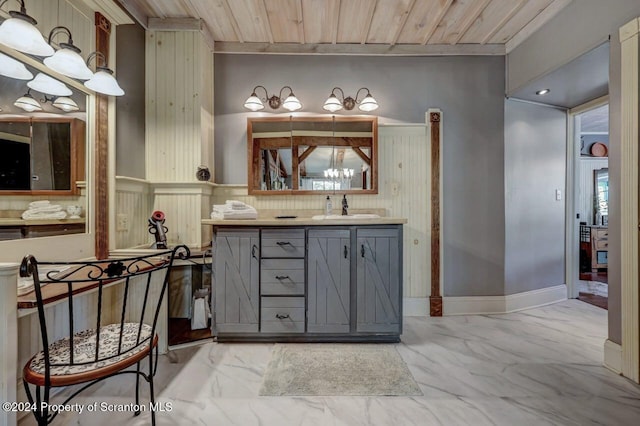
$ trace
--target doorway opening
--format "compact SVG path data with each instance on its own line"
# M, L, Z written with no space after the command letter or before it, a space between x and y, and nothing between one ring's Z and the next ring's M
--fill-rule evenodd
M606 100L593 104L576 112L572 111L574 140L576 149L574 158L575 212L579 228L576 239L573 243L579 252L578 260L577 277L573 277L575 285L573 297L590 304L606 309L608 308L608 216L609 184L608 161L609 139L609 106Z

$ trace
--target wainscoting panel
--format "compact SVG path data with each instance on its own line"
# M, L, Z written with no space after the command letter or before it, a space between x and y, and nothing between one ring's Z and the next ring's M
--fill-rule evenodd
M142 246L150 246L154 239L148 231L148 219L151 215L153 211L153 205L149 182L139 179L116 176L116 200L115 204L116 224L116 249L119 249ZM129 228L120 230L117 227L118 215L126 215Z
M407 218L408 222L404 227L404 260L403 269L404 281L403 296L411 298L424 298L429 295L430 281L430 211L428 207L430 179L429 150L426 134L426 125L386 125L379 127L378 151L379 155L379 195L348 195L349 207L353 209L384 209L389 216L399 216ZM281 210L285 211L315 209L322 214L326 195L282 196L248 196L246 185L215 185L212 204L224 204L226 200L233 199L239 200L251 205L258 209ZM335 194L332 198L335 213L339 214L341 194Z

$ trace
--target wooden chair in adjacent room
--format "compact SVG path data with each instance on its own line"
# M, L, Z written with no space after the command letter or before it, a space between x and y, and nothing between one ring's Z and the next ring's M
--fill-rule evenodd
M135 405L140 406L140 377L149 383L151 405L155 403L154 378L157 368L158 353L156 327L174 259L188 257L189 251L186 246L179 246L172 250L158 251L140 256L93 261L55 262L43 262L30 255L24 258L21 267L20 276L33 278L43 349L27 362L23 370L23 380L29 402L35 405L34 415L39 425L46 425L52 422L58 413L49 410L51 388L82 384L61 405L67 404L71 399L90 386L112 376L129 373L136 375ZM55 322L46 304L61 299L68 309L64 316L64 328ZM148 370L140 365L144 358L148 358ZM155 424L155 412L151 410L152 424ZM35 398L30 390L35 386Z

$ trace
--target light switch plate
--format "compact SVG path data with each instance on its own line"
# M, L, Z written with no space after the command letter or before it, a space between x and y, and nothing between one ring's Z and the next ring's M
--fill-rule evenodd
M560 189L556 189L555 193L555 197L557 201L563 200L562 199L562 191Z

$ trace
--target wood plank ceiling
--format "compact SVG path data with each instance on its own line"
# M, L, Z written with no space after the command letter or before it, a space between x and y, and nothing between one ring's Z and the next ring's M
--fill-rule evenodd
M202 29L214 43L217 52L233 52L394 54L505 54L523 41L568 4L572 0L118 0L146 29Z

